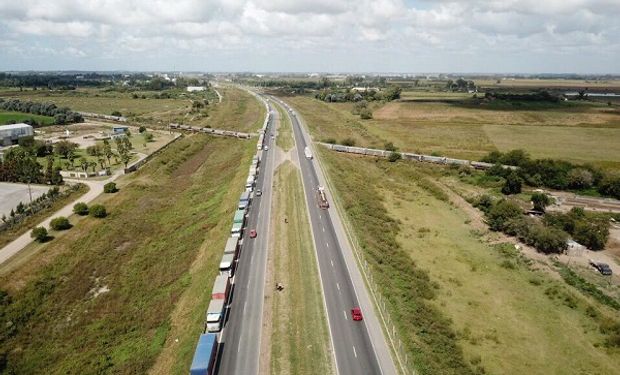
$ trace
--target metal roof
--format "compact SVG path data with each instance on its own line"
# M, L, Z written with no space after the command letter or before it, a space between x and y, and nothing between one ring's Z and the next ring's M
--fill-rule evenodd
M24 123L15 123L17 124L0 125L0 130L16 129L27 128L32 128L32 126Z

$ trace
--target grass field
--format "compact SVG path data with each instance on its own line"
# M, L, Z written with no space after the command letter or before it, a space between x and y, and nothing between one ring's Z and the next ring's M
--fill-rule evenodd
M30 373L44 367L48 373L144 373L151 367L165 344L172 340L167 334L179 323L172 314L183 293L193 282L190 270L193 262L200 256L210 267L204 281L210 286L222 248L205 246L206 240L223 242L233 209L232 200L233 184L245 170L243 159L248 161L253 150L244 142L240 148L237 140L195 135L176 142L160 156L129 177L119 181L120 192L114 195L105 195L97 199L106 206L111 216L101 221L87 217L63 236L63 240L45 244L40 256L2 278L1 284L11 295L12 303L1 306L3 323L12 321L11 329L3 331L0 342L0 351L7 356L7 372ZM178 373L186 372L207 302L195 299L191 316L182 316L194 324L185 328L194 332L176 346L185 350L179 355L184 361L172 363L179 368Z
M293 148L294 144L292 129L291 121L283 108L273 100L272 102L279 114L279 120L278 135L276 139L276 144L286 152Z
M613 319L615 312L585 297L569 286L538 271L515 253L512 246L493 245L471 227L469 214L456 207L433 181L437 176L409 162L390 163L382 160L344 155L321 149L320 154L357 237L379 287L383 292L400 337L421 374L509 373L546 374L550 373L573 374L593 373L600 374L614 373L620 363L620 352L605 347L606 337L599 328L608 319Z
M244 132L255 132L262 126L265 116L265 110L264 106L246 91L230 87L217 88L223 97L222 102L218 104L209 111L209 117L189 123L197 125L209 126L216 129L221 129L234 130Z
M284 290L274 292L272 302L271 357L271 374L314 374L321 375L334 373L331 357L330 345L326 317L316 261L306 207L304 201L300 171L288 160L276 169L274 182L273 219L274 240L273 257L273 280L284 284ZM284 224L284 218L288 218L288 223Z
M33 119L38 123L46 125L54 124L54 118L47 116L43 116L25 113L5 111L0 111L0 125L8 124L13 121L17 123L22 122L26 120Z
M329 104L307 97L297 97L285 98L301 112L316 140L334 139L339 142L345 138L352 138L357 145L382 148L385 142L391 142L402 151L417 152L477 160L492 150L525 149L535 158L548 157L561 158L580 163L590 162L607 167L620 168L620 153L614 140L620 139L620 111L604 106L571 103L546 109L530 110L508 110L479 108L439 102L394 102L383 105L373 104L374 119L363 121L350 113L352 103ZM592 145L596 145L597 150L592 153Z

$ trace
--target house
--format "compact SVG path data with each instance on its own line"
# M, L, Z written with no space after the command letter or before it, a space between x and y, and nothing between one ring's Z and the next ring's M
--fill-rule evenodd
M194 92L205 91L206 89L206 87L204 86L189 86L186 88L187 92Z
M4 125L0 126L0 146L7 146L18 143L19 138L26 137L30 137L34 135L33 127L30 125L22 123L14 124Z

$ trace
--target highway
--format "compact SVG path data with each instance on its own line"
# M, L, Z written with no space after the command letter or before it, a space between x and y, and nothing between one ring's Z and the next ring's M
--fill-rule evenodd
M263 151L255 188L264 191L261 197L254 196L251 202L244 230L243 241L234 278L234 286L227 321L222 332L216 372L223 375L234 374L258 374L263 310L265 277L267 262L267 251L272 193L271 189L274 170L274 140L270 136L277 118L277 111L275 111L267 127L264 144L269 147L270 151ZM255 228L258 234L255 239L249 239L248 232Z
M362 279L350 249L343 253L342 248L348 243L336 210L333 206L328 209L319 209L316 193L317 186L326 184L322 172L315 164L319 161L306 159L304 149L307 145L313 150L309 137L296 116L292 116L287 112L291 120L302 176L319 266L337 371L340 375L357 374L378 374L391 375L397 373L390 355L388 346L369 298ZM356 306L360 306L364 315L364 321L352 321L351 309ZM333 203L328 190L328 200ZM338 225L334 226L334 218Z

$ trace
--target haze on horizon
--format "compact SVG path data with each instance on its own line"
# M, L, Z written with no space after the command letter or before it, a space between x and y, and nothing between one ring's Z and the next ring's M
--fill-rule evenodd
M414 72L544 73L620 74L620 0L473 0L469 1L385 0L180 0L173 2L161 0L0 0L0 70L133 70L323 72Z

